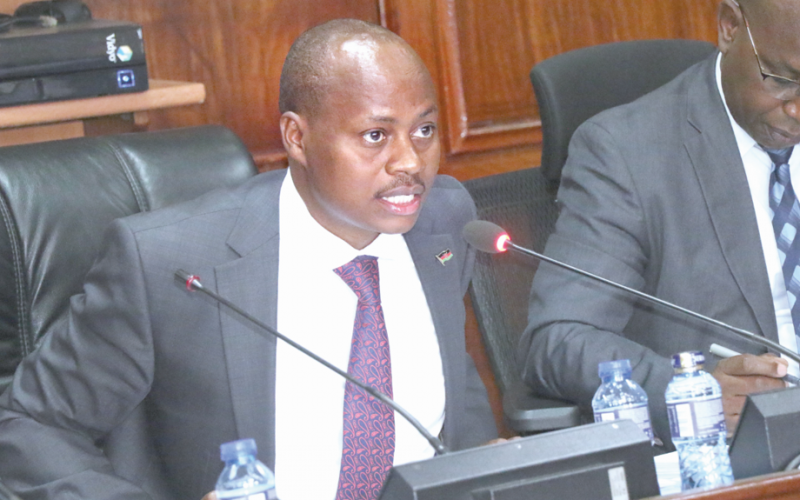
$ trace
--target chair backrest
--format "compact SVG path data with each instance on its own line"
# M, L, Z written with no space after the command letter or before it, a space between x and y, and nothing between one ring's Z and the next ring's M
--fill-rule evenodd
M560 54L536 64L529 74L539 107L543 134L542 168L544 176L553 181L560 180L561 170L566 160L569 141L578 126L592 116L606 109L630 102L668 82L693 64L707 57L716 50L711 43L693 40L639 40L605 44L583 48Z
M645 40L614 43L584 48L558 55L535 65L530 75L539 104L543 131L542 166L470 180L463 183L475 200L479 218L496 223L505 228L516 243L542 252L559 216L556 195L569 141L574 131L582 122L603 110L632 101L666 83L691 65L715 52L715 47L707 42L684 40ZM520 382L520 372L516 362L519 338L527 325L528 302L532 280L539 263L517 254L505 253L496 255L478 254L470 294L483 341L497 382L504 396L516 390Z
M7 385L19 361L34 349L44 334L66 318L70 296L80 292L84 278L99 251L105 229L113 219L191 199L214 188L239 184L257 173L251 156L239 139L228 129L217 125L172 130L74 139L0 148L0 285L0 391Z
M491 255L479 253L476 257L476 265L470 288L470 295L483 341L499 388L505 394L521 378L516 362L519 338L527 324L528 299L533 276L539 263L514 253L507 253ZM493 175L463 182L475 201L478 218L496 223L505 229L516 244L541 252L558 216L558 210L555 200L557 184L543 177L541 169L533 168Z

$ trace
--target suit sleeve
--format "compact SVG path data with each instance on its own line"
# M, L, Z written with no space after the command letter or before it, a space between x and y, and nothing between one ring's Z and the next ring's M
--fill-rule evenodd
M19 365L12 384L0 397L0 475L6 484L24 498L144 499L150 497L136 485L117 476L98 443L133 411L149 391L153 372L153 351L142 275L132 235L121 223L115 223L115 229L110 232L110 243L87 277L83 294L73 297L68 322L46 336L41 346Z
M618 359L630 359L633 369L632 377L648 392L654 430L665 442L669 434L663 393L673 372L668 360L649 349L624 337L624 332L632 317L634 301L626 294L543 262L534 278L529 308L529 324L521 339L523 377L538 393L577 402L584 411L590 412L592 396L600 384L597 369L600 362ZM628 170L629 166L615 137L597 123L589 121L579 128L572 140L558 195L561 212L555 231L548 241L545 254L638 290L647 288L644 277L651 251L647 230L653 230L645 221L638 190Z

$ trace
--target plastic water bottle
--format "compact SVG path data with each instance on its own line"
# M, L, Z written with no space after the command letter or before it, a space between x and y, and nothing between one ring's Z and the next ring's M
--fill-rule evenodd
M259 500L276 499L274 474L265 465L256 459L257 449L254 439L244 439L221 444L220 449L220 456L225 465L217 481L215 490L219 500Z
M734 480L726 443L726 427L721 398L721 387L713 376L702 370L705 361L702 351L680 353L673 356L672 363L676 373L668 386L665 394L672 438L678 452L682 489L707 488L730 484Z
M595 422L623 419L629 419L636 423L653 444L653 434L650 419L647 394L635 381L631 380L631 365L628 359L599 363L598 371L602 384L597 390L592 400Z

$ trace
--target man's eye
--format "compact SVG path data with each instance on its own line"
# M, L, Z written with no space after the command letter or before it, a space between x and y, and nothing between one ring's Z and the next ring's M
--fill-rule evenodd
M426 125L419 128L414 134L415 136L423 138L428 138L432 137L435 131L435 125Z
M365 138L367 142L372 143L377 143L382 141L385 137L384 132L377 130L366 132L363 137Z

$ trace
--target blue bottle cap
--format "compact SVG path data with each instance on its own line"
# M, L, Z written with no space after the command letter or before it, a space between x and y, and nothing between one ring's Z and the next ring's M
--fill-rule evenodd
M222 461L227 462L241 455L250 455L255 456L257 453L257 446L255 440L251 438L228 442L220 445L220 456Z
M615 372L621 371L624 374L630 375L631 371L631 365L629 359L621 359L623 360L608 361L599 363L598 368L598 373L600 378L603 379Z
M702 369L705 362L705 359L702 351L690 351L676 354L672 356L672 365L675 370L683 370L695 368Z

